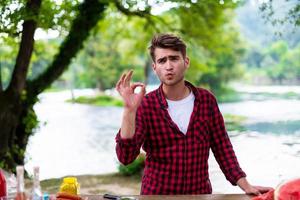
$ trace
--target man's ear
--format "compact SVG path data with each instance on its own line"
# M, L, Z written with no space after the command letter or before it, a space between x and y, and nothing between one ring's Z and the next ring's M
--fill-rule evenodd
M156 69L156 65L153 61L152 64L152 68L154 72Z
M155 75L156 73L156 65L153 61L152 64L152 69L154 73Z
M186 68L189 68L190 62L190 61L189 57L186 56L184 60Z

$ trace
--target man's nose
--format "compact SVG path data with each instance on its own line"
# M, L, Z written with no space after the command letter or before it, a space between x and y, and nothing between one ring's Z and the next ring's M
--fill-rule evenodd
M168 59L166 63L166 68L168 71L173 69L173 66L169 59Z

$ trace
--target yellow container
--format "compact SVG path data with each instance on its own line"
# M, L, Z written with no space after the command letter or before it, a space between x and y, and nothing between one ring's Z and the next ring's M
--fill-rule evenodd
M60 192L63 192L74 195L78 195L80 190L80 186L77 181L77 178L75 177L67 177L65 178L64 178L62 183L60 187Z

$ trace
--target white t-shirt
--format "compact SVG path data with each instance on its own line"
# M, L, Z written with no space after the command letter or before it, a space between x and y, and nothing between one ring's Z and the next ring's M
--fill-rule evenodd
M188 127L191 115L193 111L195 97L192 91L187 97L186 97L183 99L178 101L174 101L166 99L168 104L168 111L171 118L173 120L180 130L182 132L185 134L186 134Z

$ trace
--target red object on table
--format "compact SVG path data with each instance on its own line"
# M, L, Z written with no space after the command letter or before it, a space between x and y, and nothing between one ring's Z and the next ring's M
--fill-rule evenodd
M274 200L274 190L271 190L261 195L255 197L250 200Z
M56 195L56 200L82 200L82 198L78 195L69 194L65 192L58 192Z
M3 172L0 168L0 197L4 197L7 195L6 184L6 180Z
M277 200L299 200L300 198L300 178L292 180L291 180L281 185L275 190L274 199Z
M291 180L284 183L278 186L274 192L274 190L270 190L270 191L261 195L255 197L250 200L300 200L300 178L292 180Z

